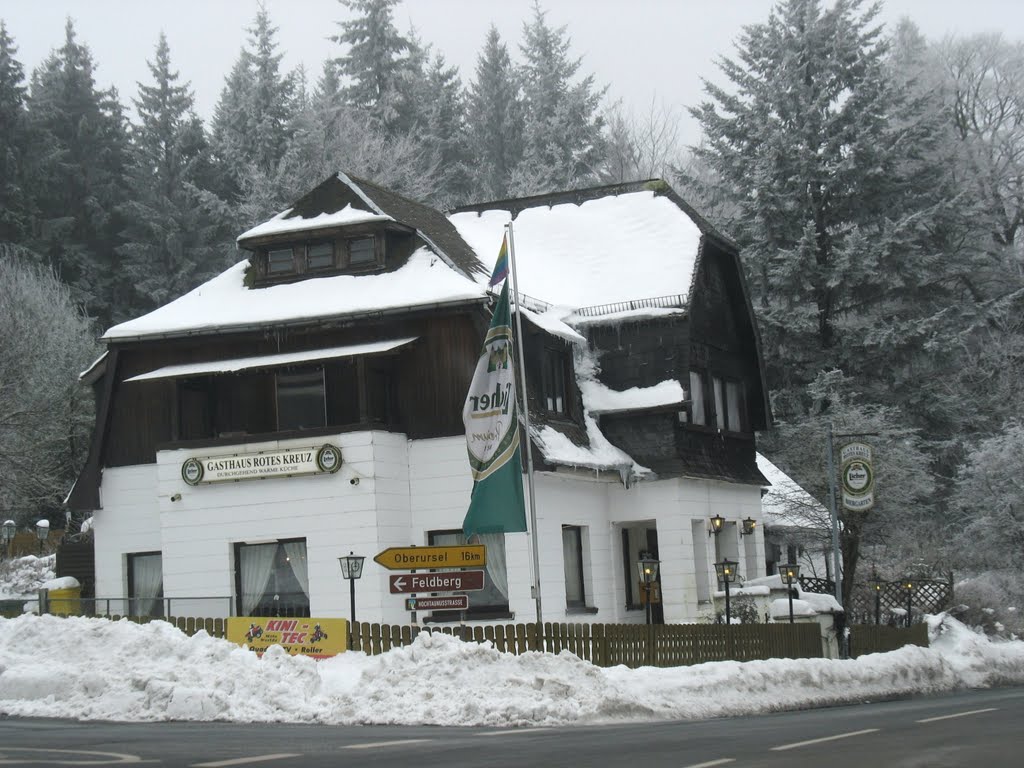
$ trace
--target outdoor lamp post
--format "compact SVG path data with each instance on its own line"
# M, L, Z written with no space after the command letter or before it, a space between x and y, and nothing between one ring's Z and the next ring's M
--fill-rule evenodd
M637 566L638 572L642 583L646 598L645 602L646 606L646 622L649 626L652 620L651 597L653 582L657 579L660 561L653 558L644 558L637 561Z
M873 570L872 575L868 582L874 594L874 602L875 622L876 626L880 624L880 612L881 592L886 582L878 577L876 572Z
M715 566L719 581L724 584L726 621L727 626L731 623L730 600L730 583L734 582L736 577L736 570L737 562L729 560L728 558L723 558L723 560L715 563Z
M717 536L723 530L725 519L717 514L710 518L710 523L709 536L713 535Z
M39 543L39 554L43 555L43 544L47 541L49 534L49 530L50 524L48 519L41 519L36 524L36 533Z
M13 520L7 519L0 527L0 540L2 540L7 556L10 557L11 541L12 543L16 533L16 525Z
M907 598L907 606L906 627L911 627L912 602L912 597L915 586L913 580L908 579L904 579L902 583L903 588L906 590Z
M355 617L355 581L361 578L365 556L356 556L350 551L350 555L340 557L339 560L344 579L349 581L350 587L350 626L349 633L351 638L354 631Z
M748 516L747 518L742 521L742 525L740 535L751 535L755 533L757 522L752 518Z
M799 582L800 565L791 563L779 566L779 573L783 581L788 586L789 614L789 623L794 624L793 603L793 585Z

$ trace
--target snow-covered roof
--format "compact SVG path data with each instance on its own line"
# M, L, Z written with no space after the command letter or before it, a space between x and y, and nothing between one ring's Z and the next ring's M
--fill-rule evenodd
M394 272L363 275L336 275L253 289L245 286L245 272L250 262L242 261L187 294L148 314L113 327L102 337L108 341L146 337L182 335L354 315L381 310L422 307L485 299L486 293L483 287L459 274L426 247L416 251L403 266Z
M321 213L315 216L306 218L294 213L294 209L290 208L268 220L248 230L238 237L237 242L255 237L329 228L359 223L390 221L394 220L391 216L369 212L346 205L343 209L329 213Z
M585 407L592 413L602 414L631 411L682 404L687 396L678 380L667 380L650 387L634 387L621 391L613 390L596 380L580 380L580 388Z
M552 304L576 308L675 294L689 295L701 234L696 222L669 198L644 190L586 200L581 204L540 205L520 210L513 223L514 249L519 291ZM484 265L495 263L502 241L505 226L512 218L510 210L497 208L490 210L457 212L448 217Z
M771 484L762 498L762 511L767 525L787 526L805 528L822 528L821 521L828 518L828 510L790 477L759 452L756 456L758 469Z
M414 341L417 337L408 337L400 339L285 353L208 361L195 363L165 366L155 370L126 379L127 382L166 378L179 378L214 373L227 373L260 368L278 367L306 362L377 354L393 350Z

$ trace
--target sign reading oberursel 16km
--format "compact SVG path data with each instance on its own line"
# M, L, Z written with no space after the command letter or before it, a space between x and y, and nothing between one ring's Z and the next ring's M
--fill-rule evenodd
M840 455L842 494L842 503L845 508L852 511L864 511L872 508L874 503L873 489L874 485L874 477L872 465L872 451L869 445L861 443L850 443L841 448Z
M375 556L374 561L385 568L392 570L443 568L461 568L482 566L486 564L486 546L472 545L409 547L389 547Z

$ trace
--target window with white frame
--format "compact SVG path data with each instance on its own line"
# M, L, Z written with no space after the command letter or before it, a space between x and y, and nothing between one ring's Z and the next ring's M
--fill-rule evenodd
M129 604L128 610L130 616L160 617L164 615L163 604L162 556L160 552L131 553L127 556Z
M305 538L251 544L239 543L235 545L237 609L239 616L309 616L309 585Z
M469 598L469 608L466 614L475 618L504 617L509 613L508 587L504 536L504 533L476 534L471 542L486 545L486 562L484 577L484 588L479 591L466 592ZM428 543L433 546L457 546L469 543L461 530L442 530L428 532ZM436 620L459 619L459 611L434 611L432 618Z
M584 572L584 530L582 526L568 525L562 525L563 562L565 582L566 604L567 608L582 608L587 606L587 600Z

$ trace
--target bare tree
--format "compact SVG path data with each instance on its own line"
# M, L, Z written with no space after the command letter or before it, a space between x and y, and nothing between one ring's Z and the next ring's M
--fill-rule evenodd
M962 38L947 38L939 47L939 54L947 75L951 111L957 135L963 144L966 180L972 184L991 220L990 229L994 243L1005 248L1006 266L1018 277L1024 276L1024 253L1018 236L1024 221L1024 44L1007 42L998 35L989 34Z
M0 516L26 525L39 518L60 519L62 502L82 465L92 424L93 403L90 393L78 383L78 376L99 353L88 317L71 299L69 289L57 280L56 275L34 264L30 254L18 246L0 243L0 336L4 341L0 348Z
M645 115L637 117L625 109L621 101L615 102L605 113L607 148L601 176L605 182L624 182L655 178L670 178L673 168L686 163L689 154L682 142L679 126L682 115L674 108L666 106L653 99Z

